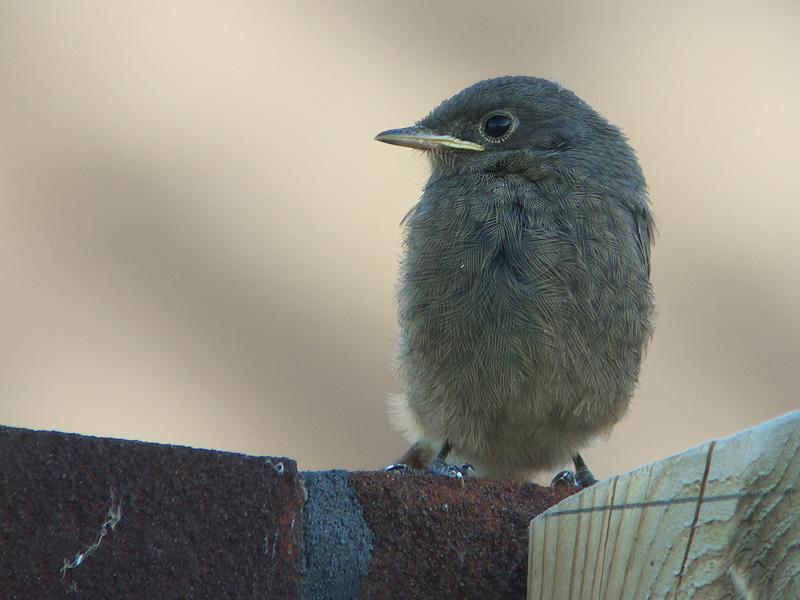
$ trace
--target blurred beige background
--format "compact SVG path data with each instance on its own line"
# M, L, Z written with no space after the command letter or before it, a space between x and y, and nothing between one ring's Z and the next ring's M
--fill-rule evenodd
M601 476L626 469L799 407L800 287L798 280L800 92L800 4L795 0L767 2L421 2L69 2L0 1L0 380L0 423L264 454L291 455L305 468L376 468L399 456L406 443L389 426L383 398L399 389L390 367L395 321L393 300L402 218L417 199L428 168L422 156L371 141L380 130L411 124L441 100L478 79L501 74L536 74L563 82L624 129L641 155L661 233L653 254L660 320L629 415L605 444L588 452L589 462Z

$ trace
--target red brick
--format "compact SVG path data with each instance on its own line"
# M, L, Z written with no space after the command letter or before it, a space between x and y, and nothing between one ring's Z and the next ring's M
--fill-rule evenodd
M361 503L365 520L372 532L372 558L368 575L360 582L359 597L365 599L406 599L465 598L483 600L525 598L527 571L527 530L530 519L576 491L570 488L546 488L531 484L484 480L459 480L427 475L365 472L351 474L350 483Z
M160 598L299 598L303 559L302 494L295 463L287 459L271 459L178 447L0 427L0 577L3 598ZM105 532L98 546L76 566L77 558L99 540L105 523ZM112 530L109 509L120 515Z

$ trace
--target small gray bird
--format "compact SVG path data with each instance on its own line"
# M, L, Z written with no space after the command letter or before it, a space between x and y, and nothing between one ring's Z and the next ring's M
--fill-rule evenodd
M462 474L444 461L449 455L470 463L482 477L525 479L573 459L581 484L594 481L577 451L624 416L637 381L644 350L653 330L654 302L649 280L653 222L647 199L645 180L634 152L619 129L563 86L536 77L510 76L480 81L445 101L415 126L379 133L378 141L424 150L432 169L420 200L405 218L405 254L402 260L398 294L400 331L398 365L405 393L397 399L397 412L413 445L400 461L406 466Z

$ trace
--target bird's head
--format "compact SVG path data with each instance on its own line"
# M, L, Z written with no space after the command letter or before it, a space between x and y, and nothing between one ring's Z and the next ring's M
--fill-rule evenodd
M522 76L507 76L482 81L468 87L442 103L414 126L384 131L376 136L377 141L424 150L430 159L434 177L464 173L509 174L542 174L542 165L569 172L582 179L590 179L601 185L643 187L644 180L634 154L621 132L587 104L566 88L545 79Z

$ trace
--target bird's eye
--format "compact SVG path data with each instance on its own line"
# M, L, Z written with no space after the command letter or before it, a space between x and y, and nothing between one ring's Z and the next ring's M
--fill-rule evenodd
M511 128L514 122L511 116L502 113L500 114L495 114L486 119L483 125L483 133L486 137L494 140L498 140L507 134Z

